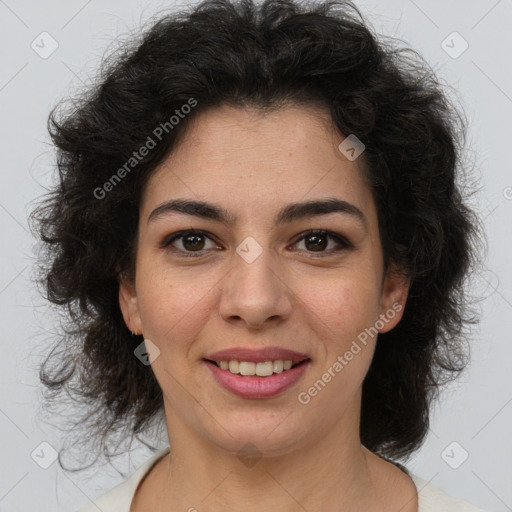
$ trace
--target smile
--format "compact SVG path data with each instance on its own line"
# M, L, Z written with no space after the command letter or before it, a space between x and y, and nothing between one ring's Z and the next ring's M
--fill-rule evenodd
M223 370L227 370L234 374L239 374L243 376L252 376L256 375L261 377L265 377L283 372L295 367L305 361L293 363L291 360L279 360L259 362L231 360L229 361L209 361L214 363Z
M249 399L271 398L284 392L298 382L307 369L311 361L307 359L294 363L290 360L280 360L261 362L238 361L234 360L217 362L205 359L205 363L208 367L217 383L225 389L238 396Z

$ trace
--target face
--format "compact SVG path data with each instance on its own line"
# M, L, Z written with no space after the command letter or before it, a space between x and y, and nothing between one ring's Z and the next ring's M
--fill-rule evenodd
M350 162L337 147L345 138L335 131L326 113L303 107L287 107L266 115L251 110L223 107L204 113L194 121L182 142L150 178L141 201L135 283L121 282L120 303L128 328L142 334L160 352L151 365L163 392L171 445L173 432L186 432L232 452L251 442L264 452L277 454L310 445L342 424L357 435L362 383L371 361L377 337L374 331L387 332L399 322L409 288L397 272L384 274L376 208L362 170L365 154ZM296 369L284 370L268 377L235 375L206 361L214 352L235 348L261 350L270 347L295 351L309 358ZM185 202L205 202L215 210L185 207ZM250 354L236 358L251 363ZM271 360L288 359L278 353ZM182 200L180 209L170 202Z

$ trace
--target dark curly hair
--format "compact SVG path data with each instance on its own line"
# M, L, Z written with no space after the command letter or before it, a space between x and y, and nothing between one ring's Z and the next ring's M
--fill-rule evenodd
M75 432L88 432L80 441L98 443L106 456L121 428L139 438L163 412L162 392L150 366L142 365L133 352L143 339L130 333L122 317L118 297L121 272L134 278L139 204L148 178L184 135L192 119L211 108L223 105L269 110L293 104L326 108L341 135L355 134L366 146L363 160L376 205L385 267L396 263L412 283L402 320L394 329L381 335L363 387L360 435L363 446L385 458L404 459L420 447L429 429L429 407L442 386L462 372L468 361L466 328L478 321L465 289L465 279L478 261L477 245L481 239L479 218L467 205L464 189L457 184L458 175L469 170L464 162L465 120L445 94L438 78L420 56L410 49L399 48L391 38L377 37L354 5L343 0L309 4L291 0L267 0L257 5L250 1L207 0L198 5L151 20L151 27L126 42L103 63L95 83L70 104L58 104L49 115L48 128L57 151L58 181L31 214L31 225L44 249L36 275L47 299L64 310L63 334L41 366L40 375L49 407L63 392L84 408L82 417L74 417ZM125 166L160 125L161 139L128 170ZM171 128L168 120L193 98L196 105Z

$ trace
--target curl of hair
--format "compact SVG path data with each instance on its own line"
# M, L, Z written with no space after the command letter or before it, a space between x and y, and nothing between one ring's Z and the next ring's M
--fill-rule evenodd
M88 434L81 439L98 442L106 454L109 441L123 427L133 435L141 434L162 411L162 393L150 366L143 365L132 353L143 338L132 336L122 318L118 298L120 272L134 278L138 209L145 184L159 163L170 154L195 116L217 106L253 107L263 111L292 105L319 106L328 111L336 128L344 135L354 134L365 144L364 165L376 204L386 270L394 263L410 280L411 286L402 321L391 331L380 335L372 363L364 383L360 432L362 444L377 454L396 459L408 456L421 446L428 430L430 404L441 386L459 374L467 363L463 328L477 321L469 312L464 282L476 259L476 245L480 239L478 221L457 184L465 135L463 119L447 99L436 76L413 50L395 48L390 41L375 36L354 5L343 0L309 4L283 0L268 0L257 6L251 1L207 0L189 10L164 15L116 54L104 60L96 84L66 110L53 109L49 117L49 131L56 150L59 181L30 217L46 250L41 260L39 277L48 300L67 311L65 334L41 367L40 378L49 391L49 402L64 391L87 411L74 425ZM130 172L99 200L95 194L146 142L155 129L192 98L198 103Z

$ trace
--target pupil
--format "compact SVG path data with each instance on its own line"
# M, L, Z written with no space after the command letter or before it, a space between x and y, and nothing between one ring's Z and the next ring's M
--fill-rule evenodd
M326 237L323 235L318 235L314 234L316 235L310 235L306 240L306 246L308 246L308 243L313 240L313 244L312 245L315 251L316 250L320 248L320 249L324 249L326 246ZM323 243L318 241L322 239L323 239Z
M185 248L194 250L192 249L202 248L201 243L202 242L196 243L201 239L201 235L191 234L193 235L189 235L184 238L184 244ZM192 244L190 241L193 240Z

